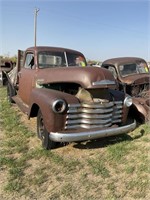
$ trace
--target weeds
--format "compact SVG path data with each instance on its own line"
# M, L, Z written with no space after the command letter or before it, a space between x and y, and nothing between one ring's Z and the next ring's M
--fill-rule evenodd
M96 159L88 160L88 162L92 169L93 174L97 175L98 176L99 175L103 177L101 178L108 178L110 176L109 171L106 166L107 166L107 163L105 162L101 159L97 159L99 158Z

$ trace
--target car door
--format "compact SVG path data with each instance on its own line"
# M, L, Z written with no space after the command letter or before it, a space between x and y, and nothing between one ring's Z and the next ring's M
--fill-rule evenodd
M32 90L33 87L35 87L34 80L34 78L36 73L35 64L34 66L35 61L35 57L33 52L28 52L25 54L25 58L23 66L19 72L18 77L19 75L19 90L18 92L19 96L21 99L25 104L29 105L30 97Z

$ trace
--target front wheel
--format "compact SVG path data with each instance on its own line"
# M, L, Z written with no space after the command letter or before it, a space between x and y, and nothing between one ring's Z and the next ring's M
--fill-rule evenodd
M56 143L56 142L50 140L49 137L49 133L46 129L44 123L43 115L42 114L40 110L38 111L37 120L37 130L38 138L41 139L42 143L42 147L45 149L50 150L48 149L53 149L55 147Z

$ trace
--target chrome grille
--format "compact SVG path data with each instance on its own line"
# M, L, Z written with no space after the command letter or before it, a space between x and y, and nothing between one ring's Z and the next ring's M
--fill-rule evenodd
M84 128L88 129L93 128L99 128L108 127L114 124L115 123L119 123L121 122L122 114L122 110L123 102L121 101L113 101L115 102L96 103L88 103L74 104L68 105L68 108L66 120L66 124L65 129L69 129Z

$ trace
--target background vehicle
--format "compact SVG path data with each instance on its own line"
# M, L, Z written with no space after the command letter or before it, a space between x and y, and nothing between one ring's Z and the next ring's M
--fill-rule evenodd
M15 101L22 111L27 114L29 119L33 117L37 117L37 132L38 136L42 141L43 148L49 149L53 148L57 142L64 142L81 141L95 139L102 137L126 133L133 130L136 126L136 123L133 118L131 122L128 116L132 102L130 97L122 92L116 90L116 85L113 75L107 70L102 68L92 67L81 67L78 61L77 63L76 61L78 57L82 57L82 61L86 66L86 61L84 55L77 51L65 48L47 47L30 47L23 53L18 50L18 62L17 67L10 72L8 78L9 81L7 90L8 92L8 97L11 102Z
M133 114L137 119L137 120L141 122L145 122L150 121L150 76L148 66L145 60L141 58L131 57L122 57L118 58L115 58L109 59L103 62L102 64L102 68L105 68L111 71L115 79L117 80L118 84L119 90L124 92L132 96L133 102L132 109L133 107Z
M13 67L13 63L11 61L4 59L1 58L0 61L0 85L6 85L7 81L6 73L10 72L11 71Z
M102 62L100 61L92 65L94 67L101 67Z

